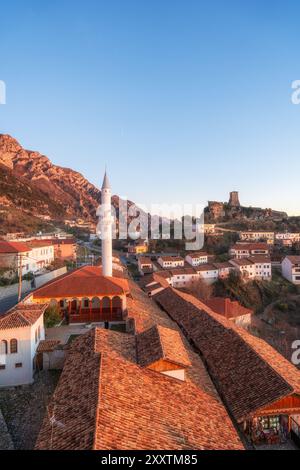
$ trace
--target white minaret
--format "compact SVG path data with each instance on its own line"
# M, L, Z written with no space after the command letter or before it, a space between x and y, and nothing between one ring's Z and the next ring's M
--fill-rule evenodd
M101 201L100 224L101 237L102 243L102 274L105 276L112 276L112 234L113 218L111 214L111 190L109 181L105 170L105 173L102 186Z

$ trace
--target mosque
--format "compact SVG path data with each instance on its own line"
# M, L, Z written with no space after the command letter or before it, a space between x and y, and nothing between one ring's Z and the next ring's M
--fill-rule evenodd
M26 300L27 302L41 304L58 305L62 316L70 323L84 323L110 321L111 322L117 322L125 320L127 315L127 298L130 294L127 279L123 277L123 272L113 268L112 243L112 234L113 218L111 212L111 188L107 174L105 171L102 187L101 200L102 210L100 216L100 228L102 244L102 266L83 266L47 283L33 292Z

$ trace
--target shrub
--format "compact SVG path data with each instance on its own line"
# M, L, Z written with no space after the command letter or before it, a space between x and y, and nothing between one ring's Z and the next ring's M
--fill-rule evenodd
M45 325L46 328L50 328L55 326L60 323L62 319L61 316L59 309L57 305L48 305L50 306L46 309L44 317Z

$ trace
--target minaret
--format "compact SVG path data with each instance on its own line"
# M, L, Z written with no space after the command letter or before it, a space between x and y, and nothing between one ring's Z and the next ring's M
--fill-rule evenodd
M105 173L101 190L101 206L100 225L102 245L102 274L105 276L112 276L112 231L113 219L111 213L111 190L109 181L105 170Z

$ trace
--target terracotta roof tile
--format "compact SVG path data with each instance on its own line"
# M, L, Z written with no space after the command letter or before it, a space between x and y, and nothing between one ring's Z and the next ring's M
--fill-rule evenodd
M207 388L188 378L183 382L162 374L139 366L136 361L136 339L131 335L97 328L73 340L61 377L50 404L36 444L37 449L73 450L93 449L100 450L163 449L167 450L184 449L242 449L243 446L223 406L210 387ZM52 417L52 426L48 417Z
M29 252L30 250L29 246L24 242L13 242L1 241L0 239L0 254L9 253L20 253Z
M137 335L136 339L138 363L143 367L146 367L162 359L184 367L187 367L191 365L189 358L180 336L179 332L170 328L166 328L158 325L156 325L151 328Z
M46 298L64 298L80 296L80 297L98 295L121 295L128 292L128 284L127 279L121 277L120 276L116 269L113 277L108 277L102 276L102 269L98 266L85 266L67 273L49 282L33 292L33 299Z
M224 397L226 404L237 421L241 421L267 405L291 394L300 392L300 371L264 341L255 337L232 322L217 314L204 304L193 296L168 288L153 297L159 304L182 329L205 359L207 366L220 394Z
M29 326L34 324L44 312L47 308L47 304L32 304L28 305L20 303L8 311L4 314L0 316L0 330L17 328Z

